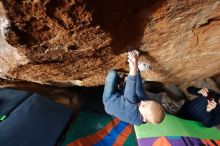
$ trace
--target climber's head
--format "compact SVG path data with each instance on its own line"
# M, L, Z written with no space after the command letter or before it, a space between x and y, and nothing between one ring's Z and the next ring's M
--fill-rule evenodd
M139 102L138 107L139 110L143 118L143 121L146 122L152 123L154 124L158 124L162 122L165 117L165 112L163 107L158 103L154 101L146 100L147 101L143 101Z

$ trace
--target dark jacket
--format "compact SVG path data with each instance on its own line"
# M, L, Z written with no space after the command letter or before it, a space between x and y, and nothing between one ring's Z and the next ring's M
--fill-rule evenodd
M220 98L220 94L219 94L214 91L210 89L208 89L209 91L209 93L211 93L214 99L217 103L217 107L210 112L207 112L206 110L208 102L207 97L205 97L198 93L199 90L201 90L201 88L192 87L192 86L188 88L187 87L187 91L193 95L198 95L199 97L191 101L189 101L185 103L177 114L177 116L181 117L181 118L198 121L203 123L205 126L210 127L220 124L220 106L218 103L218 99Z

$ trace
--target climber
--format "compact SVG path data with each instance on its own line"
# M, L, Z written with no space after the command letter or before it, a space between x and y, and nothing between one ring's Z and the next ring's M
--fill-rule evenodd
M128 59L130 71L125 85L121 89L117 84L118 80L120 79L117 73L117 71L113 70L113 69L109 71L106 79L104 91L103 96L103 102L107 113L115 117L119 118L119 119L128 123L138 125L147 122L155 124L162 122L165 116L165 112L162 106L158 103L154 101L148 100L148 97L145 95L144 90L142 85L142 81L140 72L138 68L138 64L139 52L135 50L136 51L132 51L128 52Z
M214 91L210 89L204 88L197 88L192 86L187 88L187 91L193 95L195 95L199 97L195 99L187 102L183 105L177 115L178 116L185 119L198 121L203 123L206 127L211 127L220 124L220 94L219 94Z

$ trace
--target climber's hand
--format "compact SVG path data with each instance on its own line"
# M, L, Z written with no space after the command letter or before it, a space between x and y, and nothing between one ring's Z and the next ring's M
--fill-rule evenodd
M138 58L139 54L134 51L129 51L128 54L128 58L129 66L130 70L129 75L136 75L138 70Z
M205 97L209 96L208 95L208 91L209 92L207 88L203 88L197 92Z
M210 101L208 99L208 104L206 110L208 112L212 111L217 105L217 104L214 100Z
M139 55L139 51L135 50L131 51L134 53L138 61Z

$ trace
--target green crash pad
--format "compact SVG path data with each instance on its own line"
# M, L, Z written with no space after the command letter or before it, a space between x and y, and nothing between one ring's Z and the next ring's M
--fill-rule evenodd
M151 137L170 136L185 136L198 138L203 139L211 139L216 140L220 139L220 131L215 128L208 128L204 127L201 123L193 121L187 120L182 119L172 115L167 114L165 119L162 123L158 125L148 124L143 124L139 126L134 126L136 135L138 139L143 138Z

